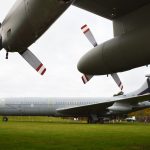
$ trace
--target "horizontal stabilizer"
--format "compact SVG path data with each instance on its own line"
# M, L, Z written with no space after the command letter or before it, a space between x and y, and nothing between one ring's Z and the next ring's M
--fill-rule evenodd
M85 84L94 76L92 75L83 75L82 78L83 83Z
M39 60L30 50L26 50L25 52L19 54L36 70L39 74L44 75L45 71L46 73L46 68L44 66Z

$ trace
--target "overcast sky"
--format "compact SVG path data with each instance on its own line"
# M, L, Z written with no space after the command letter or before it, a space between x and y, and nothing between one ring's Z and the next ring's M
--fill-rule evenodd
M33 96L42 96L46 97L47 96L52 97L56 96L63 97L65 96L70 97L77 96L94 97L111 96L119 91L119 89L111 77L101 76L97 76L92 79L87 85L83 85L81 78L82 74L78 72L77 67L78 60L89 50L92 49L92 45L88 41L81 32L80 27L85 24L88 24L92 31L96 39L99 44L113 37L112 22L83 10L80 9L73 6L71 6L51 27L40 39L29 48L43 63L46 67L47 71L45 75L41 76L32 69L22 58L18 53L14 53L9 54L9 60L5 60L5 50L0 51L0 97L15 97L24 96L28 97ZM136 69L123 73L119 73L121 79L124 85L124 91L128 92L132 91L136 89L144 82L145 78L144 76L149 73L150 69L145 67L140 68ZM0 6L0 21L2 22L15 0L4 0Z

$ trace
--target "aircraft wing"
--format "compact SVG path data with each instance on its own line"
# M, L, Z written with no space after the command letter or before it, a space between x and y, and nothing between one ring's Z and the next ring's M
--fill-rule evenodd
M74 114L78 115L82 114L87 115L93 113L93 114L97 114L97 112L104 112L108 107L112 106L113 102L102 102L104 103L99 103L88 105L74 106L76 107L66 108L58 109L57 112L64 114L74 115Z
M150 3L150 0L76 0L74 3L74 5L81 8L94 13L98 15L106 18L112 20L127 14L130 12L135 10L149 3Z
M82 114L87 115L92 113L95 114L107 111L107 108L111 106L116 102L120 102L125 103L134 104L136 103L145 101L150 100L150 94L146 94L146 95L137 96L129 97L123 96L125 97L115 97L111 99L106 101L102 100L102 102L98 103L96 103L88 105L74 106L76 107L65 108L57 109L57 112L64 114L71 114L69 115L77 114L75 115L80 114L78 115Z

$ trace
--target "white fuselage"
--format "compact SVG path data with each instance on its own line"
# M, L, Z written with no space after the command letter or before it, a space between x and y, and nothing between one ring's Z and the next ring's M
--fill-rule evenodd
M111 101L114 99L116 99L116 97L112 98L1 98L0 101L0 115L5 116L57 116L80 117L82 116L87 117L87 115L85 114L80 113L80 116L77 112L77 114L63 114L58 112L57 110L59 109L70 108L74 107L87 105L96 104L100 103L104 101ZM150 103L149 101L145 101L145 102L138 103L138 104L130 107L129 108L133 107L131 108L133 109L123 109L121 108L126 108L127 105L126 104L124 105L119 102L117 106L117 102L113 103L107 111L98 110L97 115L99 116L103 116L117 114L121 114L130 112L136 110L144 109L145 108L150 107Z

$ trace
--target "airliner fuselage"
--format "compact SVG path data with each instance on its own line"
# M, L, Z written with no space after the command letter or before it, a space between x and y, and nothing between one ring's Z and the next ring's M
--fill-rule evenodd
M150 102L148 101L142 102L135 105L131 105L126 103L114 102L108 104L110 105L107 105L107 109L104 109L94 110L90 112L88 110L86 111L79 112L77 111L73 113L67 112L69 113L61 113L60 109L65 109L77 107L82 107L90 105L96 105L102 102L110 102L118 98L114 97L114 98L64 98L41 98L39 97L35 98L31 97L33 98L5 98L0 99L0 115L5 116L45 116L66 117L88 117L93 114L99 117L109 116L114 115L119 115L126 114L133 111L142 109L150 107Z

